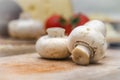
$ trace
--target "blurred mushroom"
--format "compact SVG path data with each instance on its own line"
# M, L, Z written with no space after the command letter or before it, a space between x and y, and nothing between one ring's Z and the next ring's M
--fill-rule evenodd
M9 33L11 37L21 39L36 39L46 33L45 32L45 31L43 26L41 22L38 21L31 18L31 16L26 13L24 13L20 15L20 19L11 21L9 24L8 29L9 27Z

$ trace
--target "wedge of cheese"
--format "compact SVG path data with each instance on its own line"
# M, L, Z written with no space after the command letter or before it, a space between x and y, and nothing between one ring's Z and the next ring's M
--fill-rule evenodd
M17 0L17 1L22 7L24 11L29 13L34 17L32 18L38 19L44 22L46 19L47 18L53 14L57 14L56 13L61 15L65 17L65 18L69 18L72 14L72 7L70 1L71 0Z

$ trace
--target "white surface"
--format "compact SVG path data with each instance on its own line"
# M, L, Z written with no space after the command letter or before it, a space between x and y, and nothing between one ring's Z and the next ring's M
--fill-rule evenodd
M74 9L75 12L79 12L90 13L100 13L115 14L119 14L120 12L120 7L119 9L120 1L120 0L72 0L73 5Z

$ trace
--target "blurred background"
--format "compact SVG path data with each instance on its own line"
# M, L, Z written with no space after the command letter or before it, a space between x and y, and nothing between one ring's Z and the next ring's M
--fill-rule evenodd
M110 45L115 46L113 45L118 46L119 46L120 40L120 34L119 36L120 28L120 14L119 16L120 11L119 4L120 4L120 0L97 0L97 1L95 0L35 0L30 3L30 1L28 0L17 0L23 8L26 11L30 12L35 17L37 17L37 13L41 18L41 19L45 19L52 14L57 12L58 13L63 15L67 18L68 18L74 14L77 13L81 12L85 14L91 19L98 19L103 21L106 22L107 29L108 33L107 31L108 36L107 34L107 39L110 44ZM40 12L34 12L36 11L34 10L38 8L39 7L38 11L40 10ZM41 14L42 16L42 17L40 16ZM45 16L42 15L44 14ZM36 2L38 1L38 3Z
M8 24L11 20L18 19L20 14L23 12L27 13L31 15L33 19L36 19L40 21L44 25L47 18L48 18L52 15L57 13L58 14L62 15L65 19L68 19L73 15L77 13L82 13L89 17L90 20L97 19L102 21L106 24L107 30L107 37L108 45L110 45L112 47L119 47L120 45L120 10L119 6L120 2L120 0L0 0L0 35L9 35L8 30L7 32L8 27L7 29Z

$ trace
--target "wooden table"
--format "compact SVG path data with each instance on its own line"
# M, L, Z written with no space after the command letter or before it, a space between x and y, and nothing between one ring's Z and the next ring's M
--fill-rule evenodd
M36 40L23 40L15 39L8 37L0 37L0 57L7 56L15 55L20 54L31 53L35 52L35 44Z
M118 48L117 50L113 49L108 49L106 53L107 53L106 57L98 63L96 64L91 64L87 66L83 66L77 65L76 64L72 62L71 58L64 60L49 60L43 59L36 53L29 54L25 54L13 56L1 57L0 60L0 80L120 80L120 51Z

